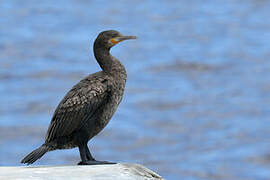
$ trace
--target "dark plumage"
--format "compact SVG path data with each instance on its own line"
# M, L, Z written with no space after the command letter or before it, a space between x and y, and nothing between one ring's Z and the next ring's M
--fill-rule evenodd
M124 67L121 62L112 56L109 51L114 45L124 40L137 38L134 36L122 36L118 31L109 30L100 33L94 43L94 54L97 61L102 69L102 71L92 74L83 79L78 83L67 93L58 106L55 111L48 129L45 142L42 146L32 152L23 159L21 163L31 164L43 156L46 152L58 149L65 149L79 147L81 162L78 164L93 164L110 163L105 161L96 161L92 156L88 148L87 144L90 139L96 135L106 126L116 110L123 96L127 75Z

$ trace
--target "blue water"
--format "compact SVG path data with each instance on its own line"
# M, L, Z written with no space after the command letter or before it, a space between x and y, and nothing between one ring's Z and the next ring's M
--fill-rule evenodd
M120 162L131 162L143 164L168 179L204 180L209 179L247 180L251 179L266 180L270 179L270 82L270 24L269 1L245 0L195 1L191 0L149 1L136 0L132 1L109 1L65 0L54 1L15 0L0 2L0 155L0 166L20 165L19 161L29 152L43 143L45 134L54 109L65 94L73 85L86 75L100 70L92 52L92 44L98 33L103 30L114 29L128 35L136 35L140 39L121 43L112 49L111 53L123 62L128 72L128 78L125 95L119 108L112 120L102 133L92 140L89 145L96 159ZM79 160L78 149L50 152L34 164L43 165L76 164Z

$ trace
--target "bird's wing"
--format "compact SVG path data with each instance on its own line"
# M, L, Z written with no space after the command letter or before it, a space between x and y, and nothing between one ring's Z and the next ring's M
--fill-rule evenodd
M106 83L107 81L102 78L86 78L74 86L66 95L60 103L55 111L47 132L46 138L46 142L50 142L59 137L64 137L69 135L82 126L85 120L91 118L99 107L104 103L105 103L109 94L109 89Z

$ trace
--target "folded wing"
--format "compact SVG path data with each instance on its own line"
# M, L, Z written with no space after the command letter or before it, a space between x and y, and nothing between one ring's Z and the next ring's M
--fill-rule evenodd
M46 139L46 143L50 142L60 137L64 137L69 135L80 128L85 122L85 121L89 121L94 120L94 113L100 108L103 103L105 103L109 94L108 86L105 82L104 78L97 78L89 77L81 81L72 88L66 95L60 103L56 109L47 132Z

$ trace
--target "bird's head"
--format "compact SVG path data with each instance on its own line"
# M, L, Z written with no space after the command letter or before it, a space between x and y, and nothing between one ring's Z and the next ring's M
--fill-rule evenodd
M132 39L136 39L136 36L125 36L118 32L119 31L111 30L107 30L109 31L104 31L99 34L95 41L95 45L101 47L105 47L103 48L109 49L120 42L125 40Z

